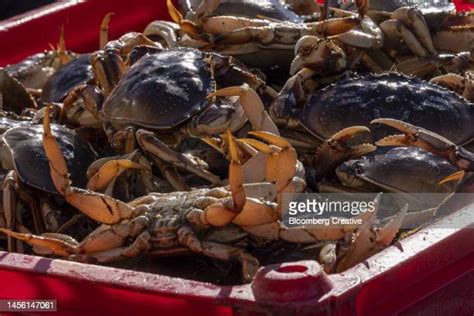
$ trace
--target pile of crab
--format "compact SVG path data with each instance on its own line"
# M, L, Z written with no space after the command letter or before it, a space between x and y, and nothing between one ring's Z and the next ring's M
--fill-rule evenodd
M17 64L0 68L0 149L3 198L0 211L0 249L92 263L117 264L134 269L155 270L149 266L167 262L158 272L199 279L195 257L209 274L208 282L249 282L261 264L304 259L318 260L328 273L344 271L400 239L474 201L474 197L454 198L454 192L474 193L474 115L474 15L455 13L449 1L405 1L363 1L341 7L315 4L312 0L280 1L223 0L181 1L178 8L168 0L168 9L173 22L154 21L141 33L128 33L110 42L106 33L112 16L107 14L101 26L100 49L85 55L66 51L63 33L56 49L34 55ZM288 201L304 193L349 193L374 192L375 211L359 215L360 222L321 227L285 225ZM402 194L435 193L444 198L412 206L413 198L381 215L381 200L386 193ZM177 262L187 262L188 270L168 272L180 266ZM229 281L230 274L239 276L237 281Z

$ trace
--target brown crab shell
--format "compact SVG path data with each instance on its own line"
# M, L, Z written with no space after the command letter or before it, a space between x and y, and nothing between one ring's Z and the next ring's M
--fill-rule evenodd
M209 105L206 97L214 90L214 80L210 65L206 58L206 54L196 49L172 49L144 57L130 68L107 99L103 108L104 121L128 125L135 125L156 130L165 129L170 129L186 121Z

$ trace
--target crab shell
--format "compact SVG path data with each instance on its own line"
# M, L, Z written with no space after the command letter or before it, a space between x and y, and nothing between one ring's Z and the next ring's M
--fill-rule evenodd
M206 96L212 92L214 87L212 75L209 63L205 59L205 54L193 49L179 49L166 51L143 58L133 66L129 70L106 101L103 108L104 119L114 122L130 123L145 127L156 129L167 129L172 128L187 120L195 114L207 107Z
M369 8L370 10L391 12L401 7L407 6L412 7L416 7L424 12L434 12L453 11L455 8L452 2L448 0L371 0L369 3L370 7ZM348 9L353 7L352 3L351 6L345 8Z
M449 193L454 192L456 183L450 182L439 185L439 181L459 170L448 161L417 147L394 147L392 148L380 148L373 152L364 156L359 159L351 160L343 163L336 169L336 173L344 185L355 188L359 187L365 187L369 184L385 191L390 192L433 193Z
M73 89L81 84L86 83L93 80L93 76L91 62L91 54L84 54L66 64L54 73L47 82L42 92L41 101L46 102L62 102L64 99Z
M58 66L57 53L56 51L46 51L28 57L16 64L6 66L5 70L9 75L22 83L26 88L37 89L42 89L46 83L48 79L55 71ZM76 55L68 50L64 53L69 57L73 57Z
M3 163L11 163L22 183L49 193L58 194L51 179L49 163L44 150L42 137L43 133L42 125L30 125L28 126L19 126L11 128L4 133L2 137L2 141L4 145L1 150L3 159L11 160ZM87 182L87 169L96 157L90 146L79 138L74 131L59 125L53 125L52 128L58 136L58 142L61 149L65 156L68 167L71 173L71 178L79 187L84 188ZM27 125L26 122L21 125Z
M212 16L235 16L251 18L255 18L256 16L260 16L276 20L293 22L294 23L300 23L304 20L285 6L278 0L221 0L216 10L212 12ZM181 11L185 14L191 10L197 8L200 2L196 0L185 0L180 1Z
M4 69L0 68L0 101L1 109L7 111L12 111L20 115L25 108L36 108L36 103L32 96L28 92L27 90L20 81L8 74L8 72Z
M371 121L377 118L393 118L414 124L439 134L451 140L457 144L466 144L474 140L474 106L466 100L453 92L437 85L428 83L417 78L394 73L386 73L379 75L370 74L359 77L354 77L340 81L314 93L309 100L299 116L299 121L310 133L323 140L330 137L338 131L353 125L369 126ZM390 133L390 129L382 126L376 126L372 128L373 135L376 139L386 136Z
M119 129L130 126L138 126L157 131L160 130L165 132L182 125L213 104L224 111L226 117L243 110L235 97L225 98L217 98L214 103L207 99L208 95L215 91L216 83L214 79L216 76L223 85L241 85L242 81L238 74L223 76L222 69L225 74L229 67L214 68L212 57L222 58L226 63L226 57L212 53L205 53L195 49L180 48L163 51L159 53L143 57L130 68L107 99L103 107L103 115L105 123ZM212 122L219 121L213 110L202 115L199 120L192 122L205 129L212 129ZM236 129L242 126L245 122L245 117L241 119L232 121L229 128Z

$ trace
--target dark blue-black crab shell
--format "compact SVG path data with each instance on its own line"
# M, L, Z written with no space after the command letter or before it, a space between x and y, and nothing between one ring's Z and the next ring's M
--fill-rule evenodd
M44 102L62 102L67 95L76 87L81 84L86 83L92 80L93 76L91 62L91 54L83 54L63 66L50 77L42 91L41 100Z
M107 99L103 108L103 113L105 121L136 125L153 129L170 129L185 121L208 106L206 96L214 90L214 82L209 63L204 52L194 49L172 49L144 57L130 68Z
M49 163L43 147L43 125L31 125L12 128L5 132L2 137L4 143L10 148L13 159L14 167L20 180L24 183L33 187L50 193L59 194L54 185L51 178ZM83 188L87 185L87 169L96 157L89 144L80 139L74 131L60 125L52 124L51 127L54 135L65 158L72 182L72 186Z
M443 158L416 147L381 147L375 151L357 159L346 161L338 167L339 171L345 172L350 174L354 173L358 176L380 185L386 188L394 188L395 192L399 191L415 193L427 192L430 193L453 192L456 182L449 182L439 186L439 181L459 170L448 161Z
M438 85L432 84L417 78L394 73L387 73L379 75L370 74L359 77L342 80L314 93L310 98L308 103L300 115L300 123L313 134L323 139L327 139L340 130L347 127L356 125L369 126L372 120L378 118L391 118L408 122L439 134L458 144L464 144L474 140L474 106L459 95ZM383 126L371 126L374 137L378 138L386 136L395 131Z

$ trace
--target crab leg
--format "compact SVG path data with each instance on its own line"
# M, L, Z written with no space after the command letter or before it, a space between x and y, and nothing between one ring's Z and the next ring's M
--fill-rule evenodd
M380 24L380 27L383 31L385 35L386 39L386 43L391 43L391 46L394 46L402 40L403 40L411 51L417 56L424 57L429 56L428 52L418 40L416 36L399 20L389 20Z
M260 20L251 20L242 18L226 17L211 18L206 21L204 29L210 34L217 34L206 39L209 41L218 44L241 44L254 41L263 45L275 44L286 45L292 45L302 36L308 35L325 36L335 36L342 34L351 30L360 23L359 18L351 17L337 18L320 22L315 22L301 25L297 25L273 23L265 23ZM223 32L221 25L226 27Z
M14 229L16 220L16 208L17 210L16 191L17 182L16 180L14 171L10 171L5 178L2 184L3 196L3 213L5 220L5 227L8 229ZM15 244L13 239L9 235L7 238L7 249L11 252L15 251Z
M168 21L162 21L153 21L147 26L143 32L143 34L155 42L160 42L161 44L165 44L165 48L172 48L177 46L179 31L180 31L179 27L176 23Z
M49 237L35 236L37 235L18 233L14 232L8 229L0 228L0 232L12 238L23 241L33 246L46 248L53 252L56 255L67 257L74 252L74 246L65 242L62 240Z
M291 75L295 75L300 69L307 67L321 74L330 73L328 72L335 73L340 72L346 69L348 65L346 54L339 46L335 45L332 41L319 38L320 37L307 35L298 40L295 46L295 57L291 63L290 72Z
M145 170L149 166L145 166L127 159L119 159L117 160L112 160L108 161L103 165L100 168L94 176L90 178L87 185L87 189L94 191L99 191L105 189L118 175L122 169L136 169Z
M159 169L163 177L171 186L174 190L181 191L189 191L190 189L189 187L181 177L175 169L173 165L167 163L157 157L153 156L151 158L153 162Z
M296 152L289 142L283 138L277 135L273 134L269 132L259 131L248 132L250 135L254 135L280 148L281 149L279 153L277 163L275 181L278 192L282 192L290 183L296 173L297 163L297 156Z
M232 193L234 204L234 208L238 211L242 210L246 202L246 198L244 188L243 190L244 175L241 164L239 160L239 155L236 142L235 141L229 130L228 129L227 133L229 148L230 159L231 159L229 167L229 181L230 189Z
M418 39L430 55L437 55L437 51L434 47L430 32L425 20L421 11L415 8L407 7L401 7L396 10L392 13L391 18L403 21L405 25L411 28L417 36Z
M382 46L383 40L383 36L382 32L378 26L367 16L362 19L359 27L348 31L339 35L335 36L336 39L347 45L354 47L365 49L378 49Z
M136 137L141 148L151 154L168 163L193 173L198 176L208 181L212 184L215 185L220 183L220 178L203 168L197 165L187 157L171 149L164 143L156 137L153 133L141 129L136 132Z
M378 230L374 230L372 227L375 219L375 211L371 218L362 224L358 231L354 240L348 252L337 266L337 273L342 272L359 263L388 246L393 240L400 229L408 209L408 205L405 205L401 211L384 227Z
M224 44L233 44L246 43L254 40L263 44L274 42L276 38L280 41L274 44L292 45L300 36L311 34L316 35L334 35L343 33L348 31L361 22L357 17L351 16L340 18L336 18L320 22L301 24L293 24L273 22L266 20L228 16L208 17L209 14L216 9L220 1L216 0L206 1L202 2L196 13L199 26L191 21L184 19L181 14L174 6L171 0L167 0L168 11L174 22L180 25L181 29L186 33L195 39Z
M451 73L435 77L430 80L430 83L438 84L447 88L454 91L468 100L474 101L474 77L467 75L464 77L457 74Z
M106 45L108 42L108 35L109 25L111 18L114 14L113 12L110 12L106 14L103 19L100 26L100 49L104 49Z
M278 129L265 109L263 104L260 98L256 92L246 84L239 87L237 86L224 88L220 90L214 92L207 96L210 98L217 96L239 96L241 105L245 112L247 117L252 125L254 129L258 130L267 131L274 134L279 135Z
M117 40L109 42L103 51L96 52L93 56L91 62L95 80L104 89L104 93L107 97L113 88L114 88L127 70L127 66L122 56L127 56L130 51L135 47L139 45L147 45L155 47L160 45L152 41L142 34L134 32L136 33L127 33Z
M259 267L259 261L251 255L240 248L213 242L201 241L197 238L192 230L188 227L184 226L178 230L178 239L181 244L189 248L194 252L201 253L206 256L222 260L236 260L242 263L242 273L244 280L250 282Z
M230 160L229 173L229 184L232 197L231 201L223 201L210 205L203 210L203 217L205 224L210 224L214 226L224 226L233 223L241 227L265 225L277 221L280 217L278 210L275 204L262 201L260 196L257 198L247 196L243 181L244 181L243 169L239 158L238 147L235 138L228 132L227 136L228 140ZM257 192L265 193L265 196L272 194L272 190L269 190L268 183L256 183L254 188L248 189L252 196Z
M61 25L61 28L59 40L58 44L57 49L58 56L62 64L65 64L71 61L72 57L67 53L66 48L64 32L64 25Z
M43 124L44 131L43 134L43 145L49 161L51 176L53 182L59 193L65 197L66 201L90 217L102 223L109 224L114 224L133 215L133 209L125 203L105 195L95 192L87 190L82 190L72 186L69 177L65 159L52 133L50 125L50 119L49 115L50 107L47 107L45 113Z
M95 87L91 85L84 84L76 87L67 95L63 102L59 115L60 121L63 121L64 117L67 116L68 109L72 108L77 100L82 99L84 104L84 108L86 112L82 111L78 114L77 114L73 121L77 121L81 126L89 125L90 126L94 126L102 124L102 113L98 109L102 104L104 100L104 97L100 91Z
M378 141L375 145L382 146L413 146L421 148L450 161L455 166L466 171L474 171L474 153L473 153L437 134L405 122L393 119L383 118L372 120L371 124L383 124L394 128L404 133L404 134L388 136Z
M29 234L17 233L7 229L0 229L0 232L29 244L42 252L48 251L53 254L79 261L87 261L91 258L94 258L100 262L107 262L118 259L114 257L104 256L100 256L102 252L106 252L122 246L130 237L137 237L135 242L129 247L135 247L140 239L139 237L145 228L148 220L143 216L138 216L129 222L125 222L112 226L101 226L89 235L80 243L79 243L69 236L57 233L46 233L40 236Z
M105 157L95 161L88 167L87 174L89 180L87 188L94 191L99 189L109 195L108 192L112 192L115 181L120 174L126 169L131 169L140 170L142 180L144 184L149 191L153 191L154 187L150 179L152 177L151 166L147 159L140 155L136 155L139 151L135 150L129 154L122 156ZM138 156L138 162L133 161Z

